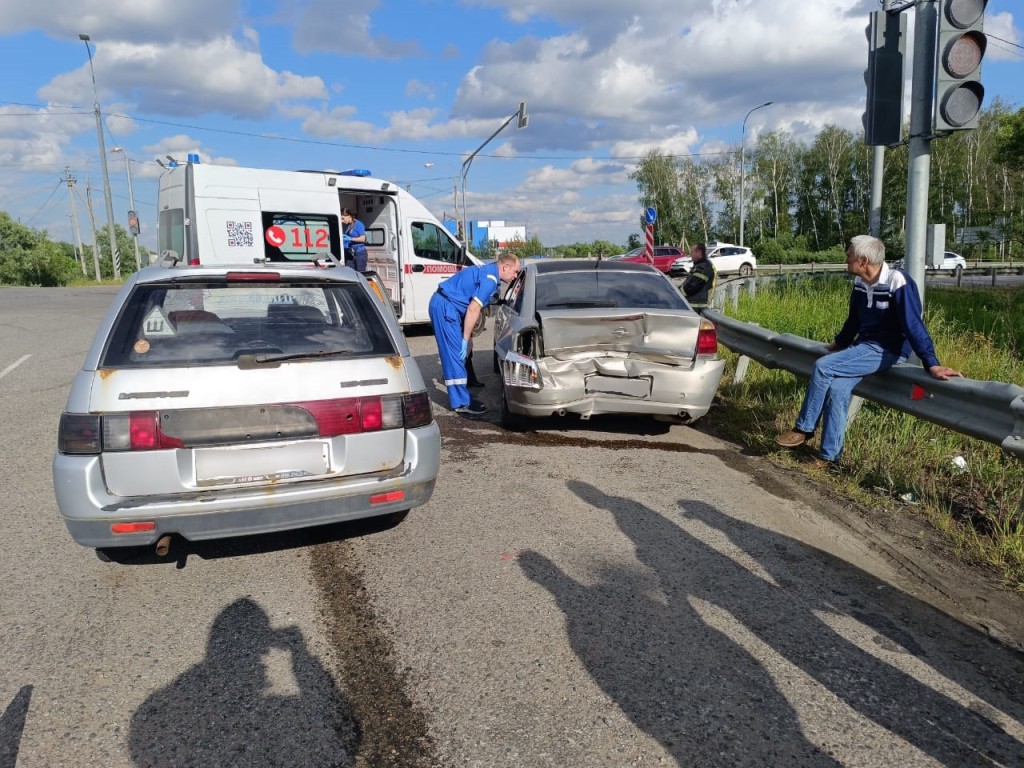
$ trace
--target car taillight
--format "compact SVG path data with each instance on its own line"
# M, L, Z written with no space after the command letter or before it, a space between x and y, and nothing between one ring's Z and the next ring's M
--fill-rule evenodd
M94 455L101 453L101 416L89 414L75 414L66 412L61 414L58 436L58 450L61 454L76 455Z
M137 411L136 412L109 414L102 416L103 451L134 451L159 450L184 447L183 441L179 438L169 436L161 431L159 421L159 411Z
M402 396L405 428L414 428L429 425L433 420L431 405L427 392L423 391Z
M697 339L696 352L697 356L716 356L718 351L717 334L715 326L708 320L702 317Z
M269 410L276 408L299 408L309 413L316 425L316 433L305 436L331 437L349 434L418 427L430 424L433 420L428 394L424 391L403 395L391 395L276 404L265 406ZM97 455L104 451L121 452L184 448L188 439L166 434L161 428L161 411L134 411L101 415L64 413L61 417L58 436L58 452L71 455Z
M189 259L189 266L199 266L200 264L200 259L197 257L193 257Z

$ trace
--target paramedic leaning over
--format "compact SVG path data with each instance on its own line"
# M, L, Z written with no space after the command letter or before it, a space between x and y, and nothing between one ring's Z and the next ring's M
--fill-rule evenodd
M467 267L441 283L430 300L429 313L440 355L444 382L447 388L450 406L456 412L473 416L486 413L486 406L471 400L467 387L466 358L473 329L482 310L490 301L502 281L509 282L515 278L520 268L518 256L505 252L489 265Z
M365 245L366 238L364 224L357 219L352 211L346 208L342 210L342 217L345 258L345 265L353 268L360 272L367 271L367 253Z

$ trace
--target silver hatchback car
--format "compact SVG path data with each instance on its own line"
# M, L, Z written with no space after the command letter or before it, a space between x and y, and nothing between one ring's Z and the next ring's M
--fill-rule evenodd
M439 470L440 438L422 375L391 312L360 275L346 268L270 264L239 267L149 267L128 279L99 326L83 367L74 380L60 424L52 476L58 507L72 537L82 545L100 548L157 544L159 554L174 533L191 541L270 532L388 514L396 521L431 497Z

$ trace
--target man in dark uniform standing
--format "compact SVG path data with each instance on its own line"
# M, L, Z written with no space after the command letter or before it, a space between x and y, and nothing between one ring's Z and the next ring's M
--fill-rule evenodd
M511 253L504 253L494 262L488 265L467 267L441 283L430 300L429 313L440 355L443 376L452 410L465 415L476 416L486 412L486 406L471 399L467 387L467 375L466 360L473 329L482 310L490 301L502 281L510 282L517 276L520 266L518 257Z
M691 307L699 312L707 308L714 290L716 277L716 271L714 266L706 256L706 245L702 243L694 244L691 254L692 267L681 287L683 293Z

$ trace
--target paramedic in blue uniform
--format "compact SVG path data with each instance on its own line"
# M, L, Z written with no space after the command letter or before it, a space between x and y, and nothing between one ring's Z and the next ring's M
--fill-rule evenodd
M511 282L519 272L519 258L513 254L505 253L489 265L467 267L442 282L430 300L429 313L440 355L443 376L452 410L467 415L476 416L486 412L486 406L471 399L467 387L467 374L466 361L473 329L482 310L488 304L502 282Z
M345 265L351 267L360 272L365 272L367 268L367 253L365 245L365 227L362 222L357 219L352 211L346 208L342 212L342 216Z
M855 275L847 319L833 342L827 345L828 354L817 359L794 429L776 437L776 443L783 447L794 448L806 442L822 420L821 451L813 463L821 468L837 461L843 449L848 409L853 389L866 375L883 371L906 359L913 350L931 376L939 381L962 376L960 372L940 364L922 317L923 308L916 283L905 272L889 267L885 262L885 248L881 240L865 234L851 239L846 261L848 273Z

